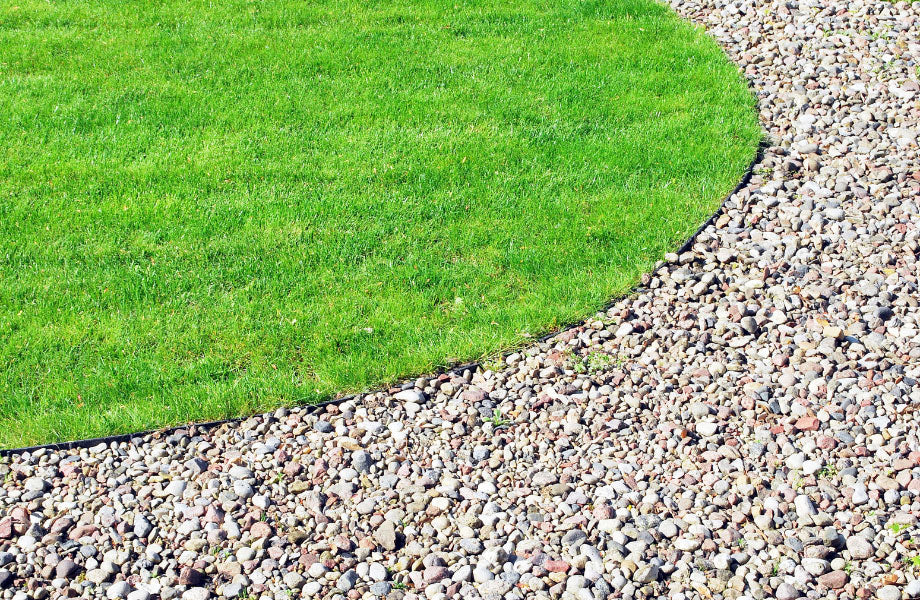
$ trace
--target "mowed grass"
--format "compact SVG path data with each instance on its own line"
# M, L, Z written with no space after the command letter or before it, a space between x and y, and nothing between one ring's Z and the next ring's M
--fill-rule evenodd
M652 0L341 0L285 1L13 0L0 7L0 444L7 447L111 434L227 417L359 391L507 348L593 311L629 286L711 214L748 166L760 137L753 96L713 41Z

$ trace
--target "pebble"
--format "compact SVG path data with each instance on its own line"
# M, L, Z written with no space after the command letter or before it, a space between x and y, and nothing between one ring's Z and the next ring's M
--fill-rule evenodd
M125 598L127 597L131 590L131 586L124 580L113 583L106 591L106 597L110 600Z
M133 523L133 534L139 538L146 538L152 531L154 527L146 517L140 514L135 516Z
M863 560L874 556L875 551L871 543L864 536L854 535L846 539L846 547L849 552L851 557L858 560Z
M901 590L897 587L893 585L886 585L878 589L876 595L879 600L901 600Z
M358 577L357 573L353 570L349 570L341 575L337 580L336 585L338 589L344 592L350 591L355 585L357 583Z
M801 596L800 592L795 587L788 583L784 582L776 588L775 598L778 600L793 600Z

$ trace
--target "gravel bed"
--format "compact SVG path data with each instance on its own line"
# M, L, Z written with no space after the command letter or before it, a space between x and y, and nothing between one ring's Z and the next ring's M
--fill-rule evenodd
M920 4L853 1L673 2L675 10L706 27L740 66L759 96L761 118L771 142L753 176L686 253L673 256L633 294L587 323L509 357L494 369L428 378L319 411L281 410L207 431L190 430L80 450L24 453L0 460L0 598L59 597L204 600L210 598L572 599L629 598L920 598L920 417L920 341L918 300L920 163L917 143Z

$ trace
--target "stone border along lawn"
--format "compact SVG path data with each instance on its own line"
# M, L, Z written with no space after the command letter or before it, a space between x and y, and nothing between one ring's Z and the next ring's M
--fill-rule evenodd
M0 52L6 59L0 82L0 321L0 448L91 437L243 415L378 387L452 363L531 343L534 336L582 317L625 291L712 212L752 158L760 135L751 92L715 43L653 0L610 0L576 3L407 0L383 3L356 2L181 4L71 0L52 4L31 1L3 10Z
M918 284L920 237L917 83L919 5L881 2L814 2L710 0L672 3L680 14L706 27L741 66L760 98L760 117L775 145L767 149L748 184L729 200L722 215L635 292L585 324L512 354L501 368L417 380L398 391L373 393L316 413L304 408L284 408L204 432L191 430L73 451L20 453L0 459L0 582L4 599L46 598L45 593L101 598L200 600L219 597L396 598L696 598L915 598L920 592L916 567L920 486Z

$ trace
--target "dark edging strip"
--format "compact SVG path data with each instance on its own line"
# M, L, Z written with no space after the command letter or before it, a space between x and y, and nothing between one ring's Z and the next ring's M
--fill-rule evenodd
M270 414L266 412L246 416L201 423L193 423L137 433L125 434L12 449L0 449L0 457L40 450L57 451L87 448L105 444L140 441L144 437L157 435L163 437L181 430L189 430L190 434L208 430L227 424L236 424L260 414ZM760 144L757 152L739 182L724 198L716 210L675 252L680 255L689 250L695 242L697 237L723 213L727 201L749 183L755 165L762 160L764 152L769 145L765 138ZM393 387L402 387L395 385L297 407L310 412L318 411L329 405L340 404L367 395L386 392ZM442 374L459 375L465 371L481 367L481 362L477 361L447 367L421 377L432 378ZM564 325L536 339L533 343L542 343L570 329L581 327L586 323L586 319ZM605 312L625 297L635 294L642 286L641 281L627 292L612 299L596 312ZM669 263L665 262L648 273L652 276ZM511 352L506 352L501 355L506 358Z

